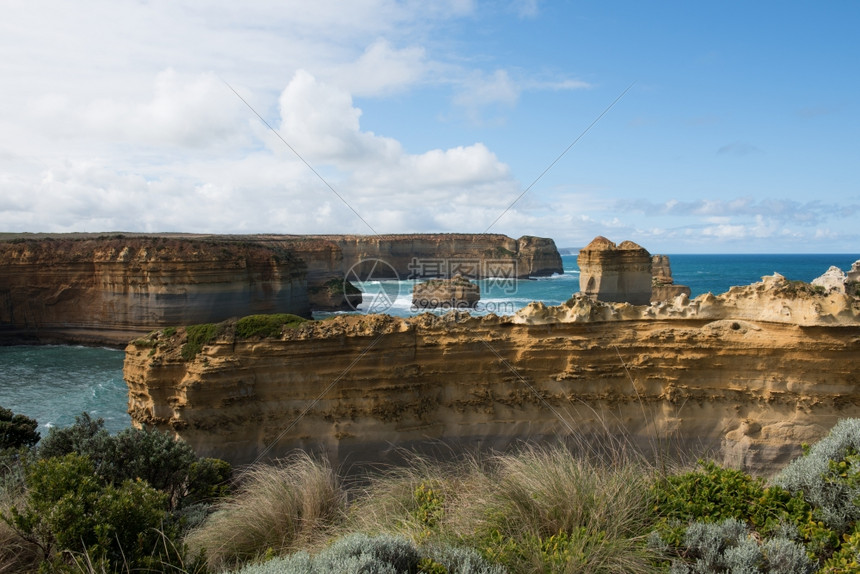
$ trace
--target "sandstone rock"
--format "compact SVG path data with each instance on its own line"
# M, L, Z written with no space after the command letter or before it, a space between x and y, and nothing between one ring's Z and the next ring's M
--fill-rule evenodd
M449 309L461 309L474 307L480 299L480 289L478 285L473 283L458 274L451 279L434 279L421 283L416 284L413 288L413 295L412 302L413 306L419 309L434 309L438 308Z
M535 277L550 276L554 274L563 274L563 264L559 253L553 240L549 238L545 238L529 236L522 236L517 241L517 276L522 277Z
M835 266L831 266L824 274L812 280L811 284L815 286L819 286L828 291L832 291L845 294L846 275L842 270Z
M664 457L707 451L720 460L763 475L772 474L800 452L800 444L822 438L839 418L860 416L857 363L860 346L860 301L837 293L822 294L809 286L775 275L717 296L711 294L645 306L604 302L578 295L557 308L535 302L513 317L471 317L466 313L424 314L408 319L380 316L342 316L332 320L307 322L275 339L241 341L227 334L207 345L189 362L180 357L185 333L159 334L127 347L124 374L129 387L129 408L134 424L172 430L190 443L200 455L221 457L237 464L283 455L296 448L328 453L336 464L360 465L364 462L399 461L401 447L438 454L477 450L504 450L528 442L569 441L585 449L638 448L647 454L659 443Z
M370 272L384 274L375 278L421 279L453 276L458 273L470 279L500 276L526 278L563 273L561 258L552 239L526 236L516 240L501 234L392 234L372 236L355 235L281 236L266 236L260 239L287 248L309 264L309 285L327 281L335 277L363 280L367 279ZM384 262L385 266L374 265L376 261Z
M852 267L846 275L845 287L847 294L852 295L856 297L860 297L860 260L853 263Z
M177 234L131 234L104 236L93 234L67 234L14 237L0 233L0 265L0 335L7 341L45 341L122 345L131 337L163 326L218 321L231 316L262 312L285 312L308 316L312 309L329 310L356 309L362 296L352 288L351 280L360 281L375 273L374 279L449 276L458 271L466 277L530 277L562 272L560 257L551 239L524 236L517 241L501 234L426 234L371 236L345 235L319 236L266 235L232 236Z
M599 300L613 302L628 302L634 304L648 304L651 300L652 276L651 257L647 250L630 241L624 241L618 246L604 237L599 236L579 252L577 260L580 271L580 291L588 296Z
M650 300L652 302L671 301L682 295L691 296L691 289L687 286L674 284L669 258L667 255L652 255L652 290Z
M652 281L656 284L670 284L668 285L674 284L669 257L666 255L656 254L652 256Z
M322 284L316 284L308 287L308 298L311 309L327 311L350 310L356 309L362 302L362 292L350 282L345 279L334 278Z
M161 327L220 321L232 316L278 312L309 316L304 264L286 251L249 242L173 237L107 236L81 239L53 238L0 242L0 335L7 341L73 342L95 344L125 345L132 337Z

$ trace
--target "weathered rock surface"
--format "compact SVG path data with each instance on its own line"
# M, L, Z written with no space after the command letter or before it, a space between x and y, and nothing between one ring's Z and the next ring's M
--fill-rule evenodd
M652 286L652 261L649 252L637 244L627 240L617 246L605 237L599 236L578 252L577 260L580 271L580 292L591 298L609 302L626 302L639 305L646 305L651 302Z
M228 317L263 312L282 312L308 316L312 310L354 309L361 303L361 294L348 280L365 280L372 269L379 279L387 271L405 280L411 274L429 277L470 270L478 276L538 276L562 272L561 259L551 239L525 237L515 240L499 234L431 234L368 236L308 236L274 235L236 236L169 234L154 235L134 234L103 236L92 234L38 235L15 238L12 234L0 234L0 337L4 342L41 341L124 345L134 335L164 326L220 321Z
M309 315L304 264L286 251L253 243L171 238L114 236L84 239L49 239L0 242L0 337L10 342L51 341L125 345L130 338L158 327L219 321L232 316L278 312Z
M285 246L308 264L308 280L310 285L327 281L335 277L364 280L372 273L376 277L411 279L450 277L458 273L468 278L480 278L498 276L525 278L564 273L561 259L553 239L524 236L516 240L501 234L450 234L335 235L299 236L265 236L265 240Z
M478 285L458 275L450 279L433 279L417 284L413 287L413 297L412 302L413 306L419 309L434 309L438 308L455 309L467 309L475 306L480 301L480 289Z
M342 466L397 458L399 447L444 453L448 449L505 449L523 441L567 440L586 448L658 447L669 457L683 450L712 451L719 459L768 475L800 452L800 444L821 438L839 418L860 416L860 304L857 299L836 293L824 294L776 275L750 286L733 288L728 293L647 306L605 303L579 296L556 308L534 303L513 317L474 317L458 312L401 319L382 315L354 316L305 323L277 339L239 340L229 334L210 343L190 362L180 358L185 333L157 334L127 347L124 372L129 388L129 408L134 424L174 430L202 455L222 457L236 464L282 455L296 448L327 452Z
M860 296L860 260L853 264L851 269L846 273L836 266L832 266L822 275L811 282L813 286L818 286L828 291L832 291Z
M691 290L688 286L675 284L672 274L670 261L668 255L652 255L652 290L650 300L652 303L673 301L679 296L683 295L689 297L691 294Z

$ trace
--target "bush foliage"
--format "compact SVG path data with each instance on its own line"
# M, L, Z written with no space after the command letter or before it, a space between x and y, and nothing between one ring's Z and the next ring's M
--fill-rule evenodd
M33 452L16 460L23 479L17 483L4 485L0 502L0 515L4 528L0 533L0 540L6 540L7 549L0 553L0 571L29 571L35 555L44 571L101 572L178 570L196 561L186 555L182 532L194 507L227 493L231 470L230 464L216 459L198 459L188 445L161 432L128 428L112 437L104 428L104 421L83 413L70 428L53 428Z
M513 453L444 464L415 457L409 465L374 474L347 488L327 462L301 453L269 465L254 465L239 475L236 493L230 494L231 467L224 461L196 457L188 445L156 431L128 429L111 436L100 421L83 413L70 428L51 429L38 446L3 459L7 465L21 469L0 485L0 571L33 572L220 572L233 568L245 574L347 572L455 574L614 572L687 574L734 573L844 574L860 570L860 421L844 420L770 482L707 460L678 472L665 472L619 456L616 460L589 460L563 447L529 448Z
M21 414L16 414L10 410L0 406L0 450L10 449L29 448L36 444L40 440L40 435L36 430L38 424L36 420Z
M166 495L142 481L126 480L116 486L99 481L88 456L72 453L65 456L39 460L26 468L26 498L22 507L12 506L9 512L0 514L0 518L15 529L23 539L36 545L42 551L43 562L61 564L66 557L61 552L68 551L72 557L82 556L110 571L115 571L124 565L133 565L137 568L159 567L171 561L171 556L165 554L161 541L166 513Z
M237 338L266 337L279 337L285 328L294 328L308 320L292 314L271 314L269 315L251 315L238 320L236 324L235 334Z

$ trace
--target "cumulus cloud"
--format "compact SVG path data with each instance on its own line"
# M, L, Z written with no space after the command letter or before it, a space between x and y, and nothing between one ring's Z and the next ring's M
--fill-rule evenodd
M500 203L511 199L519 187L507 167L482 143L408 154L397 140L361 130L361 110L354 106L351 93L321 81L302 69L295 74L279 97L280 122L275 123L284 139L301 155L301 160L253 117L254 131L246 128L250 112L244 108L244 119L233 113L209 126L208 107L182 123L176 115L196 105L205 108L215 86L230 93L212 77L182 79L172 70L158 76L153 97L141 105L120 107L132 116L124 126L113 128L109 119L121 113L107 106L100 117L83 119L119 137L184 146L180 161L147 168L113 164L109 158L69 158L50 163L38 174L38 193L27 193L33 178L5 176L8 191L0 205L0 227L12 230L37 228L45 231L92 230L309 233L337 232L477 231L501 211ZM221 134L242 134L266 145L237 146L235 139L222 148L207 149L201 154L186 151ZM326 180L324 184L302 160L304 159ZM330 184L340 196L327 189Z

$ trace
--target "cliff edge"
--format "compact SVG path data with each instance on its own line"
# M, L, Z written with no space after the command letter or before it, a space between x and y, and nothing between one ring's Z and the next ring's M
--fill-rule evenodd
M609 444L622 448L634 446L646 452L659 443L671 456L683 451L710 451L726 462L762 474L769 474L799 453L801 443L822 438L839 418L860 416L857 365L860 348L860 304L858 300L773 276L753 285L691 300L681 297L672 304L642 306L598 302L582 296L555 308L534 304L512 317L471 317L467 313L425 314L407 319L379 315L344 316L324 321L291 322L278 327L274 336L261 336L227 323L219 327L202 343L183 329L156 332L127 346L124 373L129 389L129 410L134 424L171 430L190 443L200 455L221 457L237 464L281 456L296 448L326 452L340 465L397 460L400 447L443 454L447 450L503 450L524 441L569 441L585 448Z
M91 238L60 238L28 239L0 242L0 337L11 342L67 342L124 345L133 337L160 327L218 320L255 313L285 312L309 315L305 264L285 250L248 242L149 236L128 237L117 235Z

